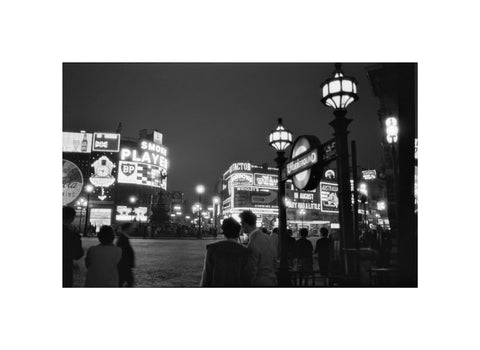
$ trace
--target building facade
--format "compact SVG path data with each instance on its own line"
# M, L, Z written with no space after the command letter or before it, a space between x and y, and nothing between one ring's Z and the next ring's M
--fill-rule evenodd
M151 214L152 203L158 199L159 193L164 193L167 189L168 161L168 149L163 144L163 138L160 132L154 131L150 134L141 129L139 138L129 138L118 133L90 132L63 132L63 205L73 206L77 211L76 223L82 232L89 223L97 228L97 232L101 225L120 224L124 222L147 222Z

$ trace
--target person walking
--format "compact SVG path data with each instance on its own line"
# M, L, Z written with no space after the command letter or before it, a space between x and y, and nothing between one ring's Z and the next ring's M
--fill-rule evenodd
M86 287L118 287L119 283L118 272L118 264L120 261L122 253L121 249L113 245L114 237L114 233L111 226L104 225L99 229L98 238L101 244L91 247L88 251L85 259L85 263L87 268Z
M132 232L133 226L131 223L125 223L121 225L116 244L117 247L121 248L122 252L122 256L120 261L118 265L119 279L119 287L132 287L134 283L134 278L132 269L135 265L135 255L130 243L130 233Z
M297 263L297 267L299 283L299 286L306 285L306 276L313 273L313 246L311 242L307 239L308 235L308 228L301 228L299 232L301 237L301 238L296 241L295 246L295 253L294 253Z
M79 234L73 230L72 224L76 215L75 209L67 206L63 206L63 213L62 211L63 221L62 246L63 274L62 283L63 287L73 287L73 260L78 260L84 255L84 251L82 247L81 238Z
M240 213L241 224L243 231L247 234L249 239L247 247L250 251L249 265L251 269L251 286L260 287L277 286L277 282L275 270L275 262L277 257L276 252L271 243L270 237L257 228L256 225L257 217L252 211L247 210Z
M328 237L328 229L324 227L320 228L321 238L317 240L315 248L315 254L317 255L317 259L319 267L320 274L326 277L329 273L329 269L330 255L331 251L330 249L331 245L331 241Z
M240 287L249 286L251 278L250 275L250 269L247 264L248 264L250 252L246 247L239 243L239 235L241 227L239 223L234 218L228 218L223 221L221 228L226 239L218 242L207 245L207 253L205 258L200 287Z

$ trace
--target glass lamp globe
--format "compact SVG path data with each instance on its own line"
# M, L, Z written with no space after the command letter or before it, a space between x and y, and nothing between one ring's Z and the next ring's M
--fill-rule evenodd
M387 142L390 143L396 143L398 139L398 122L396 118L394 117L390 117L385 120L386 126Z
M282 123L282 118L278 118L278 125L276 129L272 131L269 135L269 145L276 149L276 150L280 152L284 152L292 143L292 133L286 129L284 127Z
M321 101L327 106L331 107L335 110L344 110L354 101L358 100L357 89L358 84L355 78L345 76L341 69L341 64L336 64L333 78L328 79L323 83L321 88L323 97Z

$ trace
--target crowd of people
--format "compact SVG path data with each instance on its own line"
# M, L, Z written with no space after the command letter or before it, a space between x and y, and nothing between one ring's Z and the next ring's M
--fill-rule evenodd
M257 217L251 210L245 210L240 215L240 224L233 218L228 218L223 221L222 230L225 240L207 245L207 251L200 286L205 287L245 286L262 287L269 287L276 286L278 279L277 275L279 264L279 242L278 231L276 227L271 233L265 228L256 228ZM328 236L328 231L325 227L320 230L322 237L318 239L314 248L312 243L308 238L308 231L305 227L300 232L300 238L295 240L292 229L288 230L287 252L289 268L295 277L292 285L297 285L297 279L300 286L305 285L307 274L313 274L314 256L316 256L320 275L328 276L332 250L332 241ZM241 233L247 234L248 239L239 240Z
M85 287L133 287L134 281L132 269L135 265L135 255L130 243L129 236L133 227L131 223L122 224L116 234L111 226L103 225L100 229L97 235L99 244L88 249L85 258L85 263L87 270ZM84 257L84 252L79 233L72 226L76 214L75 209L65 206L63 208L63 287L73 287L73 261ZM114 245L115 237L117 235L117 239Z
M240 213L240 223L233 218L224 219L220 230L226 239L207 245L206 253L200 287L238 286L268 287L277 285L280 260L280 244L277 227L271 233L265 228L257 228L257 216L250 209ZM130 237L136 228L132 223L124 223L115 229L107 225L102 226L97 235L99 244L88 249L85 256L85 265L87 270L85 287L132 287L134 283L133 269L135 265L135 254L130 242ZM320 232L321 237L313 245L307 228L300 228L299 239L294 239L292 229L287 229L287 256L292 286L307 286L307 279L314 279L315 259L318 265L316 272L321 276L327 277L332 274L333 242L326 227L321 227ZM63 287L73 287L73 261L84 257L80 234L72 226L76 213L72 207L63 207ZM392 244L389 231L363 231L359 238L360 245L378 251L377 265L384 266L389 263Z

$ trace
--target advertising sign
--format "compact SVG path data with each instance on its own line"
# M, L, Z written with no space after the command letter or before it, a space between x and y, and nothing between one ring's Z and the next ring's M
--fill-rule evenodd
M132 209L132 207L122 206L117 206L116 209L116 220L119 221L134 221L147 222L148 220L147 211L148 211L147 207L137 207Z
M155 143L159 144L163 144L163 134L155 130L154 129L153 135L153 139Z
M274 188L278 188L278 176L276 175L262 174L255 173L254 176L254 185L260 187Z
M327 163L333 160L337 157L336 141L335 139L331 139L322 145L322 159L324 163Z
M91 153L92 147L92 134L83 132L78 133L70 132L63 132L62 148L62 152L86 153Z
M363 171L362 172L362 178L365 180L373 180L377 178L376 170L365 170Z
M142 163L121 161L119 162L118 181L120 183L125 183L148 186L156 187L166 189L166 179L164 178L165 174L165 170L155 165L144 163Z
M234 208L261 208L276 209L278 205L277 200L278 195L276 190L260 191L252 191L234 189Z
M94 133L93 138L93 143L92 150L100 152L118 152L120 147L120 134L110 133Z
M66 205L74 201L79 196L83 189L84 182L82 173L79 168L72 162L64 159L63 162L63 205Z
M321 198L320 197L321 209L322 212L337 213L339 212L338 205L339 207L338 190L338 184L332 183L320 182Z
M235 173L230 176L229 181L230 181L232 186L249 186L253 185L254 181L253 174L249 173Z
M111 223L112 209L104 208L91 208L89 211L89 220L91 224L97 227L97 233L102 225L111 225Z

